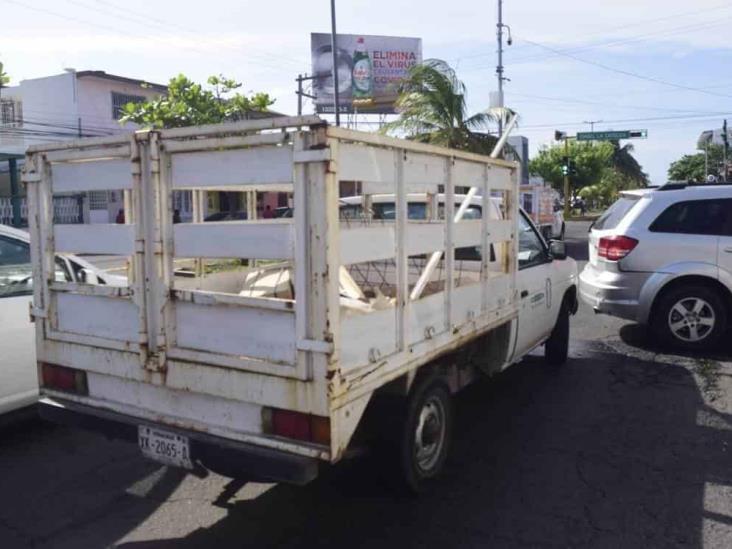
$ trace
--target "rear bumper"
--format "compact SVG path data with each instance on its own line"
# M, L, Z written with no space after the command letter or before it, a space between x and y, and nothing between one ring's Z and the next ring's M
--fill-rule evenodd
M98 432L110 437L138 443L138 426L145 425L180 434L189 438L191 458L194 463L227 476L261 481L284 482L303 486L317 477L319 466L317 459L292 454L197 432L173 428L166 425L145 421L131 416L47 397L40 400L38 405L41 418L54 422Z
M650 273L632 273L597 270L588 263L580 274L579 293L582 300L589 305L597 312L635 321L639 321L639 301L642 288L650 276Z

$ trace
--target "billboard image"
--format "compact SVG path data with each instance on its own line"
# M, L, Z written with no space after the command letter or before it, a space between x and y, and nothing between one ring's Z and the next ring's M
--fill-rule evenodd
M400 80L406 77L410 68L422 61L422 46L420 38L411 38L365 35L351 35L337 34L337 65L339 85L339 112L381 113L385 114L394 113L394 103L397 97L397 86ZM334 85L332 75L332 58L331 35L326 33L312 33L311 38L312 72L317 77L313 81L313 91L317 113L334 113Z

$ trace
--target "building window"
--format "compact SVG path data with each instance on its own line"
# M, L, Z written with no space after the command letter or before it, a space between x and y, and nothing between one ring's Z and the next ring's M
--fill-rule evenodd
M142 103L146 101L146 97L142 96L120 93L116 92L112 92L112 116L114 120L119 120L123 114L123 109L126 104L131 103Z
M89 195L89 208L92 210L103 210L107 209L108 205L108 196L106 191L90 191L88 197Z
M17 102L11 99L0 100L0 124L7 125L18 126L22 125L22 102Z

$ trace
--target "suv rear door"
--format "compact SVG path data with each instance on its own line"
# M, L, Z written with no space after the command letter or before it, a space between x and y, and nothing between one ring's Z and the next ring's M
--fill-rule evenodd
M589 262L595 267L599 266L598 253L598 247L600 238L611 235L621 222L640 202L641 195L635 194L624 194L614 203L591 225L589 237Z

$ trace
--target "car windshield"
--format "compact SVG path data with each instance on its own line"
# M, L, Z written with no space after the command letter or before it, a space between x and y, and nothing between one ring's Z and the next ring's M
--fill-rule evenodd
M602 214L592 226L593 229L600 230L610 230L615 228L620 222L632 209L639 201L639 197L630 195L621 197Z

